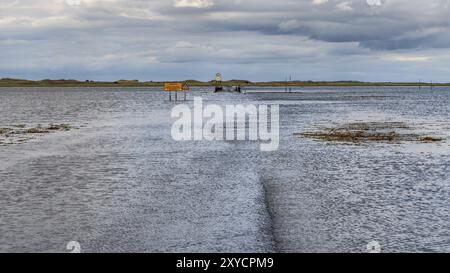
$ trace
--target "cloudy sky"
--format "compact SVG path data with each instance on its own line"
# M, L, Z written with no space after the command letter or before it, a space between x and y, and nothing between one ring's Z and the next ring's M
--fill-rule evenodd
M133 79L148 80L165 80L190 79L211 80L216 72L222 72L226 79L283 80L288 73L298 80L432 81L450 82L450 0L191 0L0 0L0 78L7 77L35 79L50 78L67 78L99 80Z

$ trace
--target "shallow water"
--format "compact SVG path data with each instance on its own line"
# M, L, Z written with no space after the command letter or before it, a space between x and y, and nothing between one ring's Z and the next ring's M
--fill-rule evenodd
M0 146L0 252L67 252L66 245L69 241L79 241L84 252L364 252L369 241L379 241L385 252L431 252L450 251L450 191L449 165L450 142L432 143L368 143L360 145L329 143L300 138L293 134L317 129L321 127L357 121L392 121L405 122L415 127L417 131L450 137L450 88L436 88L432 91L406 88L297 88L292 94L267 92L275 89L256 89L247 94L213 94L207 89L197 89L189 94L189 105L194 95L200 96L207 102L221 105L243 103L280 104L281 132L280 150L263 154L256 142L174 142L170 133L173 120L169 115L175 103L167 101L167 95L158 89L70 88L0 88L0 127L17 124L70 124L80 129L38 136L23 144Z

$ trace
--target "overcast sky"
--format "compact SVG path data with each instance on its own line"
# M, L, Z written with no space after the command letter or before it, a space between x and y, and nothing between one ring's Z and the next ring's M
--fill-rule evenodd
M432 81L450 82L450 0L197 0L0 0L0 78L7 77L35 79L50 78L66 78L100 80L135 79L145 80L212 79L216 72L222 72L225 79L282 80L290 73L297 80Z

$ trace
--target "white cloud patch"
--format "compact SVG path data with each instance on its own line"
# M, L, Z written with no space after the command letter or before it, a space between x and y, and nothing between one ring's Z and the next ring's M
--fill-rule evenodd
M206 8L211 7L214 5L214 1L212 0L175 0L175 2L174 6L178 8Z
M315 5L319 5L323 4L328 3L328 0L313 0L313 4Z
M83 1L79 0L65 0L68 5L77 6L81 5L81 2Z
M382 1L380 0L367 0L367 4L370 6L380 6L382 5Z
M344 2L337 4L336 7L338 10L343 11L352 11L353 9L353 7L352 7L350 2Z
M420 56L406 55L394 54L390 54L385 57L388 60L402 62L426 62L431 60L432 58L429 56Z

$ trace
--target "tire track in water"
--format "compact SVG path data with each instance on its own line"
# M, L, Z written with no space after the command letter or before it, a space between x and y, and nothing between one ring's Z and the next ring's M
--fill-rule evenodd
M196 180L204 184L205 190L213 200L204 199L203 201L211 205L213 210L211 217L224 226L224 232L221 236L233 245L229 250L241 252L274 252L275 248L272 218L264 184L260 174L261 159L259 151L247 143L239 143L234 142L220 144L220 148L213 152L207 147L204 152L191 158L191 170L201 171L202 175ZM224 200L218 203L217 200ZM223 216L226 210L227 215Z
M275 228L275 217L270 204L270 198L268 190L266 185L265 184L265 180L262 176L260 180L260 181L262 189L264 208L267 216L266 225L267 232L269 233L271 239L270 242L271 248L270 252L279 252L278 247L278 241L276 237Z

